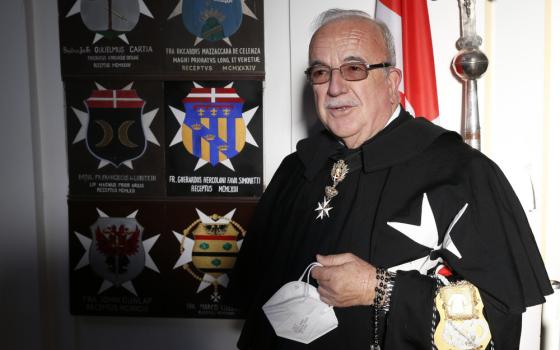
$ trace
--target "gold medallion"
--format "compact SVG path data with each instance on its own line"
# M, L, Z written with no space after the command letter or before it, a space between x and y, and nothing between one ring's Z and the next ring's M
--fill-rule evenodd
M491 339L491 334L489 326L482 312L484 306L478 290L474 285L466 281L462 281L440 288L435 299L436 307L440 316L440 320L434 334L434 342L438 350L482 350L486 348Z

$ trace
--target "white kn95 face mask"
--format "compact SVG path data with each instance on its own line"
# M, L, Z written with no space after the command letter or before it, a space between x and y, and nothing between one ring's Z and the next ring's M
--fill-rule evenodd
M299 280L290 282L284 285L264 304L262 308L273 328L277 336L308 344L332 330L338 326L338 321L332 307L320 300L319 294L314 286L309 284L309 276L313 268L317 266L323 266L315 261L309 265L304 271ZM307 282L301 281L307 273Z

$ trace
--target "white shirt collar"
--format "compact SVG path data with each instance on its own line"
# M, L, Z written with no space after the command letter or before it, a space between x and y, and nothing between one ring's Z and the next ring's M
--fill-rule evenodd
M394 120L398 117L401 111L401 107L400 104L399 104L389 119L384 127L384 128L386 127Z

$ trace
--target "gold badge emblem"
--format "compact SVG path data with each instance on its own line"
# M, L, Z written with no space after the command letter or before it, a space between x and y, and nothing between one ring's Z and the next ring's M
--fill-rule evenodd
M478 290L474 285L466 281L463 281L440 288L435 299L436 307L440 315L440 319L434 335L434 340L435 344L439 350L482 350L486 348L491 339L491 333L487 322L483 315L482 311L484 306Z

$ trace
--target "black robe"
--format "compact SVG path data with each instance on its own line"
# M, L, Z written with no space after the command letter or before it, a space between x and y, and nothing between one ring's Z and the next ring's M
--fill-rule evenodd
M298 143L297 152L285 158L262 197L241 249L229 286L230 300L246 312L246 321L238 343L239 349L368 349L373 340L372 309L369 305L335 309L339 327L307 345L277 337L261 309L262 305L284 284L297 279L307 265L315 260L315 256L350 252L378 267L389 268L424 257L431 253L433 259L441 257L456 275L471 282L479 288L485 305L484 311L492 333L495 349L514 349L518 347L521 325L521 314L526 307L545 302L543 296L552 292L544 266L522 207L502 172L491 160L462 142L460 136L401 110L400 115L383 130L362 146L358 154L359 164L337 187L339 193L331 202L333 208L325 219L317 219L317 205L323 198L325 186L331 185L330 170L334 161L351 153L326 131ZM415 270L398 271L389 312L384 323L383 348L392 350L409 349L431 349L431 329L435 283L434 279ZM437 242L442 243L446 231L462 207L469 205L449 234L461 257L444 248L426 247L387 224L393 222L420 225L424 195L429 202L437 228Z

